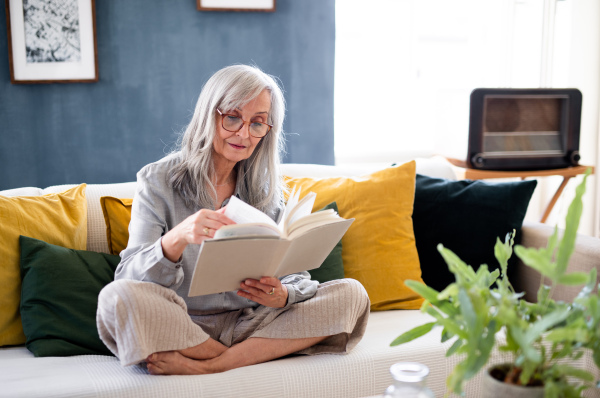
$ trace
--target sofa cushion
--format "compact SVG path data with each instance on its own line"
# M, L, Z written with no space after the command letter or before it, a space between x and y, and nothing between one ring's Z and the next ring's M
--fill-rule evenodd
M391 162L363 163L349 163L338 165L305 164L295 163L281 163L280 170L283 175L290 177L305 177L318 178L341 177L352 177L370 174L395 164L402 164L406 162L396 160L395 163ZM426 158L417 158L413 160L416 162L416 173L433 177L456 180L457 177L452 165L448 160L441 156L434 156Z
M412 224L412 217L415 183L415 161L400 166L383 169L368 175L353 178L345 177L316 179L312 178L286 178L289 186L297 185L305 194L313 190L317 195L314 208L320 208L325 204L335 200L338 206L340 217L356 219L342 239L343 245L342 255L346 277L356 279L362 283L370 297L372 310L405 309L415 309L420 307L423 299L403 284L406 279L421 280L421 275Z
M332 280L344 278L344 271L342 255L342 240L340 240L325 259L319 268L313 269L308 271L312 280L316 280L322 283ZM321 210L332 209L338 213L339 213L336 201L328 204Z
M118 256L108 254L69 249L24 236L20 236L21 256L22 293L20 306L23 328L26 338L26 347L37 357L94 354L112 355L99 338L96 323L97 298L100 290L114 279L114 272L120 260Z
M2 287L0 291L0 346L21 344L25 342L19 311L19 304L21 292L21 280L19 268L19 235L26 235L55 244L75 249L86 249L87 221L86 217L87 207L85 196L86 185L82 184L62 193L39 196L22 196L12 197L0 196L0 243L0 280Z
M464 261L476 269L482 264L487 264L490 270L500 268L494 256L494 247L497 237L504 241L506 234L516 230L516 244L520 241L522 225L530 199L537 184L537 180L498 183L466 180L454 181L417 175L413 219L416 242L422 273L422 278L428 286L440 291L455 280L437 249L437 245L441 243L456 254ZM509 278L517 260L513 254L509 262Z
M102 196L100 200L106 226L106 233L109 251L110 254L119 255L121 251L125 249L127 245L129 236L128 228L131 217L131 211L133 199L129 198L121 199L108 196Z

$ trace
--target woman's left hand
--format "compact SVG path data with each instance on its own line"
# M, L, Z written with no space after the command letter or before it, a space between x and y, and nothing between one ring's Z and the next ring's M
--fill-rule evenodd
M287 303L288 295L287 288L282 284L278 278L272 277L263 277L259 280L253 279L247 279L240 284L240 290L236 293L240 296L256 302L262 305L274 308L283 308Z

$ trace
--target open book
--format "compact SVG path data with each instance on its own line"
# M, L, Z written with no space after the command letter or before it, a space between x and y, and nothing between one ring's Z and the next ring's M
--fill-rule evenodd
M280 277L294 273L318 268L345 233L354 219L344 219L331 209L311 213L316 194L311 192L299 201L300 192L294 189L279 217L279 222L273 221L270 217L236 197L232 195L224 214L238 224L223 226L216 232L214 238L203 242L199 253L189 289L189 296L203 295L235 290L239 289L240 282L248 278L259 279L264 276Z

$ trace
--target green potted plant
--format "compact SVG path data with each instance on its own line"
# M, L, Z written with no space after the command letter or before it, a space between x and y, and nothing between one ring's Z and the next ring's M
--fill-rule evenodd
M592 374L585 370L571 366L567 362L581 358L587 351L591 352L595 365L600 368L600 301L596 287L597 277L595 268L589 273L566 273L569 259L574 250L576 237L583 206L582 201L589 170L576 190L576 196L569 206L564 233L559 241L557 227L545 248L536 249L519 246L514 247L515 254L528 266L537 270L550 284L541 283L536 303L526 302L522 293L516 292L507 277L507 262L513 252L514 233L508 234L504 243L498 238L494 250L501 269L489 272L487 265L481 265L476 271L448 249L438 244L438 249L457 281L439 292L417 281L406 281L407 285L425 299L421 310L431 315L434 319L401 335L391 343L392 346L407 343L429 332L436 326L442 327L442 341L454 340L446 355L461 355L461 360L447 379L448 390L462 394L464 382L473 377L486 366L494 347L502 351L512 353L513 362L490 369L489 375L508 386L518 386L531 398L537 393L545 397L580 397L584 389L598 387ZM551 297L557 285L584 285L579 294L571 303L556 301ZM519 396L517 392L510 392L512 398ZM493 397L491 390L485 397Z

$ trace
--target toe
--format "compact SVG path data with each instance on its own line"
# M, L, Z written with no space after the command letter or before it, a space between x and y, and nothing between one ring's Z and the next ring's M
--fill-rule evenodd
M151 363L147 363L147 368L150 374L155 375L163 375L164 373L160 368L155 365Z

